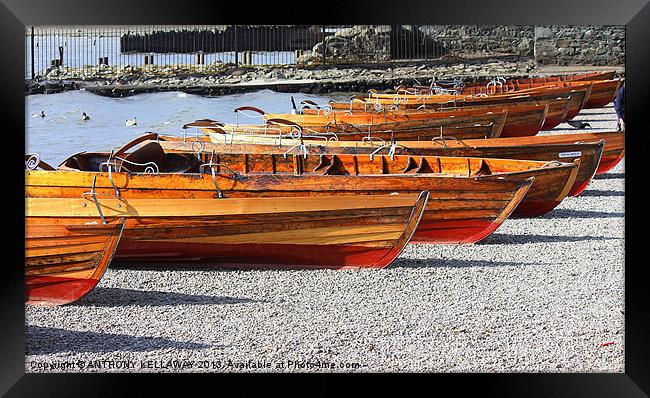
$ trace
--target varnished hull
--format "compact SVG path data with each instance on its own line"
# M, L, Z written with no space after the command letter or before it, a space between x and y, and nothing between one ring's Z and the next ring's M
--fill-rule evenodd
M509 106L497 105L471 106L452 108L425 109L419 110L412 109L377 112L352 112L352 115L366 115L380 121L384 118L401 118L413 120L418 120L434 118L441 114L448 113L452 111L465 113L472 112L477 113L493 111L498 112L506 111L507 113L500 137L531 136L537 134L542 127L551 108L550 101L543 101L545 102L526 104L517 104ZM562 116L566 107L566 100L555 100L552 102L561 102L553 107L556 116L559 108L560 117ZM319 115L324 116L325 112L321 110L304 109L303 113L307 115ZM340 111L331 113L334 115L339 115L343 112L350 112L348 111Z
M390 264L403 249L415 230L427 201L428 193L424 192L419 194L401 195L306 197L198 199L99 199L105 218L124 217L126 227L115 258L124 260L147 261L171 260L176 261L202 261L243 268L381 268ZM59 202L49 208L60 214L70 210L89 209L81 206L85 199L66 198L53 200ZM33 206L43 207L37 203Z
M298 123L304 136L321 136L342 141L355 141L370 138L386 140L396 139L403 140L430 140L441 135L452 136L463 138L494 138L499 137L505 123L507 114L504 110L498 113L487 113L480 115L470 115L394 121L383 121L383 117L377 114L376 119L362 115L343 117L327 121L315 115L287 115L287 122ZM265 125L226 125L222 127L206 127L202 128L206 133L219 134L223 137L224 142L230 140L243 139L247 136L273 135L298 136L298 130L294 127L289 125L277 124L269 122ZM310 122L306 122L310 116L316 117Z
M621 151L616 151L618 154L610 152L610 153L607 157L603 157L597 170L595 174L602 174L607 172L616 166L623 159L624 155L624 149L620 150Z
M54 216L42 217L35 216L39 212L26 212L25 245L26 303L36 305L61 305L74 302L88 294L99 282L111 260L121 236L123 224L118 220L109 224L103 225L98 217L89 217L77 219L73 221ZM31 199L26 199L27 209Z
M542 99L538 101L522 102L509 105L509 112L500 137L514 137L531 136L536 135L541 129L548 130L554 128L565 120L567 116L569 108L569 96L561 98L556 97L552 98ZM535 103L541 106L548 105L548 108L544 114L539 110L530 115L524 116L517 112L517 108L530 103ZM496 105L488 105L466 106L471 109L478 108L500 107L504 105L494 104Z
M612 102L615 98L618 90L622 83L622 80L613 80L611 81L607 81L595 83L591 93L584 107L586 109L590 109L601 108Z
M514 137L524 137L536 135L541 129L545 121L548 111L548 106L540 106L539 108L533 111L519 113L515 112L516 108L509 112L509 117L506 118L506 122L499 137L503 138Z
M546 83L516 83L493 86L489 88L485 87L475 87L467 88L461 93L466 94L490 93L494 92L500 94L511 92L517 92L523 90L539 89L542 90L548 87L580 87L590 83L591 87L591 91L582 107L586 109L600 108L608 104L613 101L622 81L618 79L615 80L597 80L585 82L583 81L570 81Z
M340 269L383 268L390 264L399 254L402 248L398 245L391 248L380 247L376 248L361 245L357 246L353 244L328 246L322 245L269 243L265 244L221 244L149 241L141 242L125 240L120 246L118 258L125 261L139 261L144 258L150 261L162 262L177 261L188 261L215 264L219 264L220 268L273 269ZM152 257L152 253L173 253L170 257Z
M329 105L335 110L367 111L378 108L397 109L409 109L421 107L422 105L438 107L443 106L453 106L458 107L482 105L499 105L504 106L524 102L548 100L565 97L570 99L566 112L558 122L558 116L555 111L552 117L545 121L544 129L549 129L576 116L586 103L587 98L591 91L591 84L586 84L579 87L556 87L542 90L538 89L526 90L503 94L480 96L465 95L447 96L432 95L428 96L412 96L406 95L400 96L402 102L396 103L394 98L390 95L374 95L368 98L357 98L348 103L340 103L334 102Z
M597 134L584 143L575 143L578 139L573 140L568 137L563 138L558 135L523 138L506 138L456 141L447 139L443 142L438 140L433 144L429 142L412 142L404 141L398 142L394 149L396 155L413 155L455 157L471 157L571 162L580 160L578 171L574 183L569 192L569 196L577 196L587 187L599 166L605 143L599 141L607 138L608 134ZM249 144L221 144L202 142L203 148L208 152L224 153L275 154L289 152L296 153L296 147L290 144L281 146L261 143ZM362 143L308 141L305 141L307 152L312 155L323 154L369 154L378 150L380 144ZM163 137L171 141L161 141L161 145L168 151L188 151L191 145L170 137ZM386 154L390 148L386 147L378 154Z
M226 168L217 167L216 172L236 172L248 176L260 173L270 180L277 174L322 175L344 175L359 176L395 174L431 174L437 177L456 179L470 177L483 179L521 181L530 177L535 177L535 181L522 201L535 208L534 202L545 202L537 214L534 210L524 211L515 210L515 214L535 216L549 211L549 202L553 202L557 205L569 192L575 181L579 165L579 159L574 164L503 159L438 157L416 156L384 156L332 155L283 155L218 153L213 156L208 152L202 152L200 161L204 163L210 158L216 163L229 166ZM321 184L331 184L333 180L323 180ZM401 184L405 184L411 180L406 179ZM361 179L353 180L358 185ZM188 152L187 156L196 156ZM299 184L305 186L306 181Z
M541 145L547 142L562 143L575 143L577 142L592 143L604 140L605 142L600 162L595 174L601 174L606 172L617 165L623 158L625 154L625 132L597 132L595 133L574 133L553 135L532 137L528 138L528 142L532 145ZM454 145L452 142L450 145Z
M547 83L567 81L580 81L603 80L612 80L615 76L615 71L608 71L606 72L596 72L583 74L565 75L530 78L522 78L507 80L505 84L520 84L543 83ZM470 83L465 84L465 87L487 86L488 81L484 81L480 82Z
M392 192L413 193L425 190L430 191L429 201L413 239L430 243L473 243L486 237L500 225L523 199L532 182L522 179L515 181L478 181L474 178L438 177L427 175L346 176L342 175L291 175L296 166L295 159L280 156L272 166L277 174L258 174L264 163L258 159L250 158L253 165L245 179L233 180L227 176L217 175L217 182L224 195L229 198L277 197L341 195L341 200L350 195L386 195ZM113 178L118 187L128 187L119 191L122 198L213 198L216 192L213 179L208 175L169 175L160 179L155 176L137 175L128 176L116 173ZM89 181L78 173L60 171L56 178L52 177L45 181L36 173L27 174L28 194L45 195L63 191L67 196L75 197ZM105 173L91 173L98 176L96 189L105 196L111 193L112 187ZM123 253L126 244L120 246L119 254ZM235 168L244 164L229 162ZM128 223L125 243L130 235ZM298 165L303 169L309 165Z
M359 141L368 139L388 141L395 140L428 141L439 136L454 137L463 139L490 138L495 138L500 135L503 124L498 125L491 122L472 124L458 124L454 123L440 124L432 122L429 126L413 127L398 126L394 130L386 126L371 127L346 125L333 126L327 131L323 128L316 132L310 132L311 128L304 127L304 136L313 138L330 139L341 141ZM264 131L259 129L249 130L244 129L234 133L211 129L204 129L208 135L221 142L250 142L262 137L267 137L288 140L299 135L275 135L275 131L271 130Z

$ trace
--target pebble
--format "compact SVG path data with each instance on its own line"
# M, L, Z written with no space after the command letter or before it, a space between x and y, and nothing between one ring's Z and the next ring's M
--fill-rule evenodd
M381 270L345 271L230 271L193 266L112 264L96 289L77 303L56 308L26 307L26 372L44 372L37 363L64 361L90 363L101 361L133 361L133 368L68 369L72 372L514 372L624 372L624 161L605 174L595 178L581 197L567 198L554 212L537 219L509 219L482 243L471 245L409 245L391 267ZM615 115L611 105L601 109L583 111L576 119L589 120L595 129L615 129ZM547 134L577 131L566 124ZM172 361L188 361L189 367L175 369Z

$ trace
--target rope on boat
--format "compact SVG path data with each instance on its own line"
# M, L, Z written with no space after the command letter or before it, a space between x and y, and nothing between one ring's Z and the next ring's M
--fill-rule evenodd
M549 161L543 164L541 168L546 168L556 166L561 166L562 164L563 163L555 160L552 161Z

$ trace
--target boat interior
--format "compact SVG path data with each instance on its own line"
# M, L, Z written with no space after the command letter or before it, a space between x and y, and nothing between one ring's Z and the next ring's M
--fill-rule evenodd
M123 156L117 156L112 153L100 152L82 152L71 156L62 162L58 167L59 169L98 172L108 172L108 166L111 165L111 171L158 173L198 173L201 162L196 156L189 153L166 153L158 142L149 141Z
M565 164L558 162L529 161L483 158L395 155L370 155L340 154L336 155L318 154L269 154L194 152L166 152L157 141L148 141L122 158L111 153L84 152L71 156L60 165L58 169L97 172L106 172L110 163L112 172L149 173L209 173L212 167L216 173L233 174L298 174L345 175L408 174L435 174L439 175L471 177L505 173L513 173Z

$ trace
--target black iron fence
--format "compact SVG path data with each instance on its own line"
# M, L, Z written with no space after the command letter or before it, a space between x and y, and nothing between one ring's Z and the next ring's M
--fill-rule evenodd
M453 37L441 37L432 26L406 25L357 25L353 26L293 25L149 26L97 26L27 27L25 78L61 76L71 72L73 77L92 78L127 68L167 68L192 72L209 72L222 65L280 65L326 63L332 64L385 62L407 60L429 60L458 56L468 58L484 56L491 52L469 45Z

